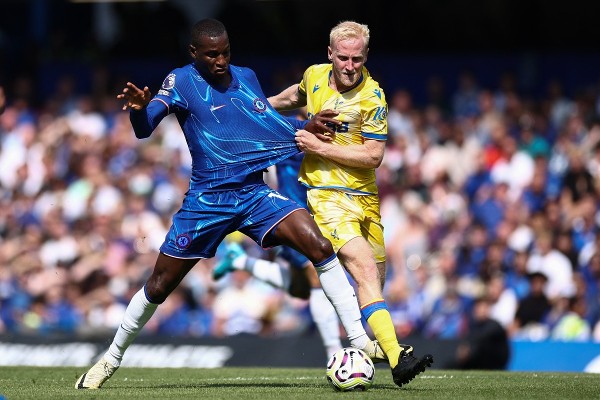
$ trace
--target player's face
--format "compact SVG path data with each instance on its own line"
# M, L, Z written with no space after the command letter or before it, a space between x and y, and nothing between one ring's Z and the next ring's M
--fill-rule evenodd
M338 91L342 91L350 88L356 84L361 75L361 71L364 64L366 62L368 49L365 46L363 38L350 38L334 42L328 49L329 57L333 65L333 75L336 85Z
M230 55L230 46L227 34L215 37L202 36L198 38L195 44L190 45L190 52L195 61L196 67L205 78L214 82L222 84L228 84L230 77L229 71Z

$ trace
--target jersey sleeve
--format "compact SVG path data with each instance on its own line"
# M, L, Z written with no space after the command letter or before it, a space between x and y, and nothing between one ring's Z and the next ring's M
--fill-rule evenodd
M371 91L371 95L361 101L361 111L363 123L361 128L363 137L367 139L382 140L387 140L387 114L388 108L383 91L378 87Z
M304 129L307 124L308 124L309 120L300 120L294 117L291 117L285 116L286 120L297 130L302 129Z
M141 139L149 137L154 130L166 115L168 115L168 107L166 107L164 103L153 100L145 107L140 111L132 110L130 112L130 120L136 137Z
M168 113L174 113L180 111L187 111L189 107L189 103L186 99L184 94L186 89L190 87L189 80L190 78L189 73L182 68L178 68L169 73L163 82L159 91L152 101L159 101L165 104L168 110Z
M141 138L149 137L154 130L165 116L179 110L187 110L187 103L181 93L179 86L183 86L185 79L185 71L180 68L170 72L164 80L158 92L148 105L141 110L137 111L133 110L130 113L130 118L136 137Z
M308 86L308 82L312 68L313 67L310 67L305 70L303 77L299 85L298 90L301 95L306 96L307 93L306 88Z

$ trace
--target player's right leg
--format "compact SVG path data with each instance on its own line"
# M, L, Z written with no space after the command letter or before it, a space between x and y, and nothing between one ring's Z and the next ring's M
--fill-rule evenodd
M134 295L126 309L125 314L108 350L99 361L78 379L75 385L75 389L99 389L114 373L119 367L126 350L152 316L157 308L177 286L190 269L197 263L198 259L178 259L160 253L158 257L152 274L143 288Z
M100 361L78 379L75 385L76 389L98 389L111 377L119 366L127 349L154 313L156 309L178 285L199 259L213 257L218 246L228 232L229 221L222 216L229 214L234 217L237 211L234 206L237 200L227 201L231 195L214 192L203 194L201 199L196 193L188 192L179 211L174 215L171 227L161 247L152 273L143 288L133 296L126 310L122 321L109 348ZM214 210L221 207L218 213ZM202 225L202 230L197 229Z

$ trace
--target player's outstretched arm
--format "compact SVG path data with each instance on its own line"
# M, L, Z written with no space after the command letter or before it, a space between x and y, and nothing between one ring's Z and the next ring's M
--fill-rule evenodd
M122 110L132 109L138 111L145 107L150 101L152 97L151 93L148 87L146 86L142 89L139 88L131 82L127 82L126 87L124 88L122 93L117 95L117 98L121 100L125 100L125 104L123 105Z
M169 112L168 108L164 102L160 101L151 102L152 96L150 90L146 85L142 90L132 83L128 82L122 93L116 96L118 99L125 100L125 105L121 108L124 110L130 109L130 120L136 137L141 139L149 137L160 122Z
M302 107L306 105L307 101L306 96L301 94L298 90L299 84L294 84L276 95L272 96L268 98L269 103L278 111L285 111L294 109Z

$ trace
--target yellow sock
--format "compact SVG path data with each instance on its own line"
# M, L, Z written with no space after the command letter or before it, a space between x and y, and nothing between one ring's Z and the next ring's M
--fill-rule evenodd
M399 356L402 349L399 346L391 316L387 309L379 309L372 313L367 321L380 345L387 356L390 364L390 367L393 368L397 365Z

